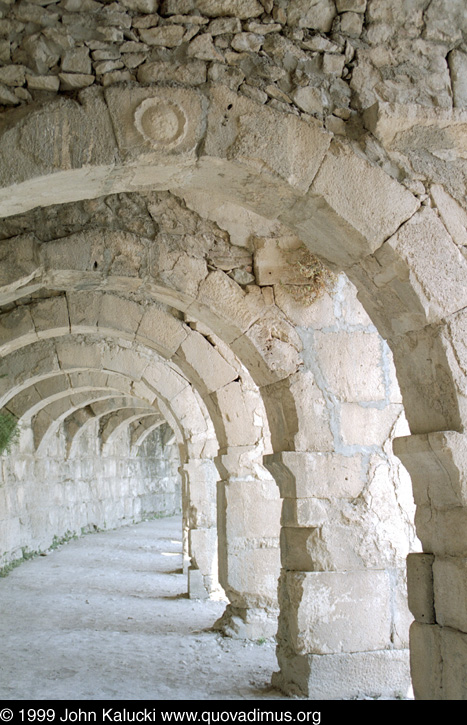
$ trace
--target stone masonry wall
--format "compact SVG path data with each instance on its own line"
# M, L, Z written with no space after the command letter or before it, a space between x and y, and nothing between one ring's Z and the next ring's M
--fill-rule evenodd
M129 445L123 433L115 443L113 451L106 457L97 455L98 440L94 424L81 438L79 449L73 458L65 458L66 442L62 427L45 455L41 457L33 454L31 431L27 429L23 430L20 443L10 456L0 456L0 568L32 552L45 551L56 542L73 536L99 529L111 528L139 521L156 514L169 515L181 512L181 500L178 450L174 444L164 445L170 431L167 425L163 425L147 437L141 446L137 456L129 457Z
M467 107L467 17L464 0L263 0L124 0L113 2L90 0L1 0L0 5L0 109L5 111L28 103L46 101L58 94L71 96L93 85L162 83L202 89L205 83L222 83L238 93L283 112L322 119L330 132L345 138L368 159L405 184L424 201L428 181L447 183L451 194L460 201L463 187L447 177L444 168L446 153L456 145L455 131L449 130L462 116L452 119L452 109L460 112ZM410 104L427 112L427 137L421 146L440 147L429 158L406 137L412 115L404 110ZM446 122L441 136L431 133L433 118Z

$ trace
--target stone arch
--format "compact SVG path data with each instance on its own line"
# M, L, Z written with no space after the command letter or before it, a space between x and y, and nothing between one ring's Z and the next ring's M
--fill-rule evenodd
M202 189L223 198L227 197L261 214L275 216L299 235L310 249L346 273L357 286L365 308L393 350L413 437L396 445L397 449L409 469L417 470L421 450L432 462L427 488L439 488L439 475L444 479L440 489L448 489L448 479L438 464L443 459L455 460L459 445L463 451L463 434L465 413L464 374L456 359L462 351L461 333L463 324L465 262L447 230L432 209L422 209L413 195L374 165L356 155L350 147L333 139L316 123L287 119L219 87L209 90L208 102L203 94L182 89L111 89L105 94L82 93L80 110L63 100L40 112L40 124L47 126L66 115L71 128L81 126L80 140L90 108L99 109L100 134L108 130L109 144L96 155L89 142L63 149L48 148L35 152L40 160L35 166L29 157L23 165L32 180L15 176L16 194L12 204L4 193L4 214L14 213L35 204L48 204L39 191L47 175L55 202L111 191L149 187L169 188L190 192ZM193 122L177 148L161 154L160 148L147 150L151 140L138 135L124 114L147 101L161 101L190 105ZM254 351L249 328L234 340L237 354L252 353L251 372L259 387L271 385L271 378ZM29 117L4 133L4 144L14 142L18 134L33 136L34 120ZM191 308L207 320L215 331L220 318L211 306L197 301ZM446 551L424 530L429 552L439 556L439 572L444 571L442 558ZM423 625L413 628L420 648L428 649L432 633ZM33 291L35 271L23 273L24 290ZM430 446L430 436L440 433L443 442L435 454ZM265 127L264 140L273 135L287 140L271 146L259 137ZM427 251L418 243L421 237L427 240L433 264L426 265ZM454 625L447 607L440 615L445 626ZM439 267L445 273L442 286L432 273ZM437 628L436 648L448 648ZM455 498L460 517L464 516L461 493ZM307 147L306 164L301 164L299 149ZM422 571L429 580L432 564L430 560ZM7 299L13 299L18 287L14 282ZM428 515L425 495L418 500ZM459 481L462 468L453 463ZM357 188L353 182L357 178L363 182ZM113 164L117 152L120 166ZM112 127L118 139L113 143ZM124 94L129 102L121 103Z

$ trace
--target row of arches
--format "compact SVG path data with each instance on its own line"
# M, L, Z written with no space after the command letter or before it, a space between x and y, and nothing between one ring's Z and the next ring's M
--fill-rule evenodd
M2 285L0 406L32 423L38 453L65 419L78 430L89 421L108 416L108 430L147 418L148 430L167 420L179 445L187 545L193 571L201 571L208 592L218 585L212 578L218 533L219 580L230 602L219 626L227 633L251 637L275 634L278 607L279 686L319 698L333 678L333 696L353 696L363 686L375 690L391 679L397 692L404 688L407 620L402 604L401 548L380 549L381 521L369 476L380 448L363 427L344 438L336 417L364 412L368 420L388 404L393 406L392 436L401 410L397 397L389 399L388 357L369 321L338 332L318 326L294 324L275 303L267 285L242 286L196 251L197 236L187 232L178 248L117 229L88 229L43 242L32 232L2 240ZM187 89L122 87L82 93L79 103L61 100L12 120L0 142L10 173L0 197L4 215L112 193L167 189L202 218L218 224L227 207L279 223L335 270L346 272L374 326L391 347L411 434L397 439L396 451L415 480L418 534L428 555L412 555L413 591L423 579L425 599L417 605L412 633L412 669L417 696L463 696L462 676L450 676L463 645L462 628L443 599L434 616L433 603L445 556L463 556L462 546L451 546L451 509L462 522L462 459L465 392L461 360L465 261L433 207L422 206L409 191L324 131L314 119L289 118L214 85L201 94ZM146 101L158 107L176 106L185 119L180 137L168 146L139 132L131 116ZM68 134L46 136L44 130L66 122ZM27 148L26 139L41 138L40 150ZM319 374L325 363L328 378L325 391ZM452 658L449 653L455 631L459 632ZM209 514L217 497L217 522ZM352 397L356 384L361 398Z

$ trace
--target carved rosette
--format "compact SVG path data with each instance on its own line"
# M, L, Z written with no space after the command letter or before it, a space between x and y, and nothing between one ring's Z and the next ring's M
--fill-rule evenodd
M174 102L158 98L147 98L136 108L134 116L135 127L145 140L154 147L170 149L180 144L186 136L187 128L187 118L183 108Z

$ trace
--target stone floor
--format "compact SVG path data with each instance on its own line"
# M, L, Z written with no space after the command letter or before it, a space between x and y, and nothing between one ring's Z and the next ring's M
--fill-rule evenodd
M223 638L208 630L223 610L224 602L190 600L185 596L186 582L181 572L181 518L175 517L147 522L74 540L45 556L38 557L23 564L0 581L0 699L7 700L84 700L277 699L285 699L269 686L271 674L277 667L273 642L246 643Z

